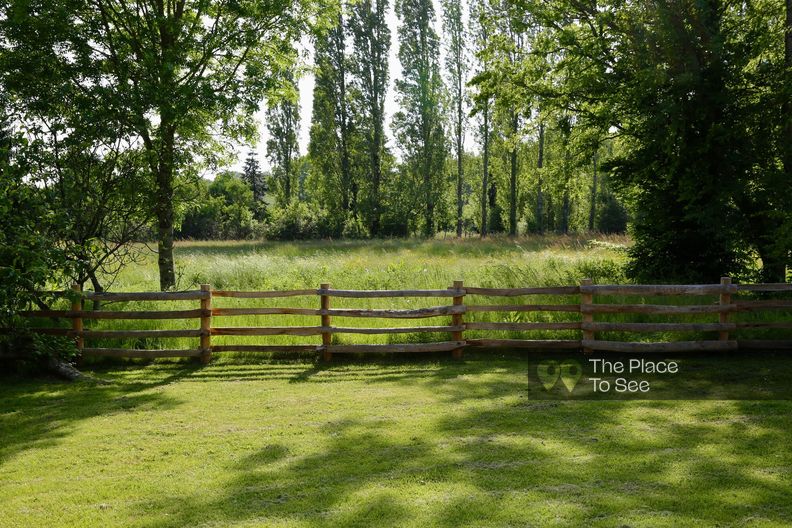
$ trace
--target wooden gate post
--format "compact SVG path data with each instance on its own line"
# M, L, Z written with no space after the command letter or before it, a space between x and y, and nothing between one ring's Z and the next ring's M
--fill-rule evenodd
M593 313L585 310L584 306L591 306L593 303L593 294L581 292L581 302L582 322L584 326L588 323L593 323ZM582 336L584 341L590 341L595 339L595 333L590 330L583 329ZM580 287L593 285L592 279L586 278L581 280ZM591 354L592 350L590 348L583 346L583 351L586 355Z
M211 358L211 332L212 310L212 298L211 285L207 284L201 284L199 289L207 294L200 299L201 317L201 332L200 341L201 355L200 357L201 363L205 365L209 363Z
M464 322L462 313L453 313L451 324L454 326L462 326ZM463 306L464 294L453 296L453 306ZM452 341L464 341L463 331L456 331L452 333ZM463 350L461 346L452 351L452 357L455 359L461 359L463 354ZM452 287L455 291L459 291L463 289L463 281L454 281Z
M721 277L721 283L723 290L720 295L719 302L721 309L719 313L719 324L727 324L729 320L729 314L727 306L731 305L731 293L728 292L728 288L731 284L731 277ZM729 341L729 331L719 331L719 341Z
M331 326L331 317L327 312L330 308L330 296L325 293L320 293L320 307L322 311L321 320L321 326L325 328ZM323 360L329 362L332 358L332 353L329 348L331 343L331 333L323 331L322 334L323 356ZM330 283L324 283L320 285L320 290L326 291L330 289Z
M72 329L75 334L76 339L75 342L79 353L81 356L84 346L84 338L82 333L84 329L83 320L81 316L72 317ZM78 284L73 284L72 289L79 297L75 296L75 297L71 304L71 311L76 312L81 312L82 310L83 300L81 288Z

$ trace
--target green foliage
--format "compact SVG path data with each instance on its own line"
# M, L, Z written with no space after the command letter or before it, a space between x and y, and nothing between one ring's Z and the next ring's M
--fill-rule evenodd
M42 191L28 180L27 175L31 169L28 142L8 127L6 123L0 123L0 227L0 316L0 327L16 327L22 322L15 316L16 312L27 307L38 298L34 292L45 288L48 284L61 282L70 270L70 263L60 246L48 236L48 228L59 223L58 214L47 207Z
M64 107L69 109L67 128L109 130L142 145L146 153L147 171L154 190L149 202L156 216L161 288L172 288L175 283L172 243L177 180L195 164L222 161L229 155L229 139L251 141L256 130L253 116L261 100L268 96L272 105L288 81L282 72L289 71L297 57L293 44L315 24L323 23L325 1L297 0L282 2L193 0L171 3L145 0L132 9L121 0L56 0L44 2L10 1L0 21L0 35L3 85L33 117L62 115Z
M316 68L309 150L313 199L325 207L336 222L350 215L358 217L363 209L361 188L365 188L365 171L369 165L363 137L360 128L364 119L363 115L354 115L355 110L361 113L359 90L355 87L351 70L353 59L348 56L346 42L350 31L348 17L342 11L333 26L326 32L317 35L314 41L314 52Z
M597 210L595 222L595 229L599 232L608 234L625 233L627 229L627 225L629 218L628 213L624 205L617 200L611 193L603 193L600 198L600 204Z
M270 240L305 240L337 237L341 231L340 227L330 223L326 211L302 202L295 202L284 208L277 209L273 214L270 223L266 226L265 237Z
M725 2L676 3L670 4L607 2L593 6L565 0L545 2L520 1L514 4L534 51L513 64L502 60L478 76L477 82L485 87L513 87L509 94L522 93L525 101L540 106L540 115L550 118L562 139L562 174L551 179L564 190L560 199L548 195L555 208L545 208L563 230L582 214L573 191L575 167L583 167L600 148L606 135L614 137L603 167L614 190L634 208L632 232L636 239L631 270L636 278L690 281L713 281L722 275L744 273L748 247L762 257L766 280L783 280L784 260L788 261L790 242L785 236L791 193L779 191L785 187L781 161L785 148L783 108L789 96L779 44L784 38L780 4ZM507 48L496 39L483 56L488 61ZM606 202L610 214L619 211ZM597 204L596 195L588 201Z
M433 236L437 227L437 213L445 191L444 167L447 153L445 139L443 107L445 92L439 64L439 40L433 26L435 18L433 3L428 0L397 0L396 12L401 22L399 29L399 59L402 65L403 78L396 80L397 97L401 110L394 115L393 122L396 138L405 156L409 174L419 190L417 205L423 210L422 232L426 236Z
M354 44L354 59L351 64L354 77L353 85L357 93L355 109L357 125L363 136L358 148L368 162L362 172L361 181L365 180L365 184L361 190L362 211L372 235L377 236L392 231L388 224L381 223L383 214L387 214L388 208L383 205L382 196L386 191L383 186L387 169L386 165L390 156L386 148L384 127L385 113L385 99L389 80L388 60L391 43L391 34L386 17L389 5L388 0L361 0L350 4L349 28Z
M242 179L249 187L252 192L252 197L253 201L252 210L254 216L256 220L263 220L267 215L265 197L267 190L267 184L265 176L261 169L255 153L251 150L246 158L243 170Z
M222 172L211 182L202 180L199 194L188 207L176 234L179 238L202 239L248 239L259 233L259 225L254 216L256 204L253 198L253 193L246 181L231 172Z
M276 192L277 201L280 206L288 206L296 196L295 187L297 182L296 159L299 155L299 148L297 142L299 130L299 115L300 111L298 90L293 71L286 71L283 76L285 84L284 98L269 102L266 115L269 131L271 137L267 142L267 154L273 165L272 174L273 188Z
M346 239L364 239L369 237L369 233L368 230L360 218L348 217L344 223L341 236Z

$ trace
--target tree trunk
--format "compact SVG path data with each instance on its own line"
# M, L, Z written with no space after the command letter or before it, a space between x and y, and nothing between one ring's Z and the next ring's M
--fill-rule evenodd
M95 292L100 293L104 291L103 287L98 278L95 271L91 271L89 274L89 277ZM93 311L97 311L101 309L101 301L93 299L92 303L92 307Z
M434 202L431 178L431 168L429 158L428 147L425 146L423 156L424 159L422 168L426 207L425 208L425 236L431 237L435 234L434 217Z
M589 217L588 224L588 229L590 232L594 230L595 217L596 213L596 202L598 181L597 164L597 157L596 152L593 157L593 178L591 190L590 205Z
M160 281L160 290L165 291L176 287L173 250L174 243L173 232L174 210L173 205L174 197L173 186L174 132L166 129L164 132L160 149L160 159L156 179L157 192L155 204L155 210L157 218L158 232L158 262Z
M349 122L346 93L347 89L346 81L345 52L344 31L346 27L344 23L343 15L339 12L338 19L338 28L340 28L341 35L336 35L336 56L340 58L339 63L339 92L338 101L340 113L340 151L342 191L342 206L346 214L350 212L355 216L355 211L351 211L351 201L350 197L351 187L349 144Z
M568 235L569 229L570 201L569 192L566 188L563 195L562 214L561 232Z
M462 235L462 216L463 206L462 195L463 173L463 117L462 98L463 94L460 74L457 87L457 113L456 136L457 158L457 186L456 190L457 200L457 217L456 234L459 239Z
M516 142L516 138L518 129L518 114L512 110L511 114L512 136L514 143L510 152L510 193L509 216L509 234L516 237L517 231L517 179L518 147Z
M481 238L485 237L487 233L488 215L487 217L488 194L489 166L489 100L485 104L483 114L483 175L482 184L481 207Z
M544 232L544 204L542 171L544 162L544 150L545 136L544 123L540 121L539 128L538 151L538 156L537 167L538 171L537 194L537 208L536 215L537 229L540 234Z
M792 0L786 0L785 47L784 62L785 70L784 81L785 92L783 96L782 115L785 119L784 128L784 136L783 165L788 189L792 184ZM790 258L788 249L778 256L780 260L772 259L766 262L763 256L763 270L766 276L773 277L779 282L786 282L786 261Z
M784 75L786 92L783 98L783 103L782 114L786 120L784 130L785 143L784 156L784 170L787 178L788 184L792 185L792 0L786 0L785 49L784 61L785 71Z

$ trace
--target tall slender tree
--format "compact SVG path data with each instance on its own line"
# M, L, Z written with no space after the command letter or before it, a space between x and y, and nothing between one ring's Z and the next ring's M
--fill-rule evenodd
M446 67L450 90L451 105L453 109L453 126L456 155L456 233L457 237L461 237L463 224L462 216L463 206L463 198L462 194L464 177L463 167L464 142L467 99L465 91L468 68L468 54L466 44L468 35L463 20L463 5L462 0L442 0L443 14L443 28L446 39Z
M530 114L530 100L524 90L524 83L518 70L522 67L526 34L528 27L524 18L524 12L520 7L506 0L498 0L481 9L479 17L492 33L485 42L482 50L477 53L484 69L473 80L483 93L488 93L493 97L495 122L503 132L504 140L503 145L507 152L509 192L508 198L509 208L509 234L513 236L517 234L519 188L518 184L519 170L519 151L522 141L521 133L523 117Z
M490 181L489 167L492 96L487 87L474 82L473 113L480 115L479 137L481 142L482 170L480 205L480 237L486 237L489 225L488 218L489 191ZM490 8L488 0L472 0L470 6L470 34L473 40L473 47L477 65L474 80L485 74L487 51L491 33L490 25L492 20L488 13Z
M359 94L359 121L369 159L367 195L369 224L370 233L375 236L380 234L382 229L381 222L382 209L381 202L381 190L383 175L383 162L385 147L384 121L385 113L385 100L388 84L388 58L391 42L391 34L386 19L388 0L362 0L351 5L349 26L353 38L355 58L352 71L355 85Z
M539 234L544 233L544 211L545 207L544 200L544 182L543 174L545 151L545 126L544 121L540 115L539 121L538 140L537 171L537 192L536 215L536 229Z
M420 197L424 211L423 226L424 235L432 236L436 229L436 211L438 202L442 193L443 171L446 155L442 108L444 91L439 62L439 39L433 27L435 18L432 0L397 0L396 11L401 21L399 29L399 58L402 66L403 76L396 84L401 109L394 117L394 126L397 138L404 153L408 169L419 182L421 193Z
M270 138L267 142L267 154L273 166L272 175L278 186L278 201L283 207L291 203L293 196L293 185L296 174L294 163L299 154L298 138L300 113L298 88L294 78L294 73L290 71L285 74L288 90L284 97L277 100L269 105L266 115Z
M351 103L349 63L346 47L346 33L348 22L343 11L339 11L335 24L326 32L318 34L314 41L315 69L315 79L312 116L312 124L310 132L309 152L312 168L321 174L321 187L326 190L325 197L330 208L342 211L342 216L351 215L357 217L357 184L354 180L351 157L353 123Z

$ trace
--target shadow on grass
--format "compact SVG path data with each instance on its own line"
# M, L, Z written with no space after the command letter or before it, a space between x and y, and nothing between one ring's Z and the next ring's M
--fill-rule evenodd
M436 397L451 411L440 415L420 403L398 412L427 414L428 426L405 434L394 429L394 419L342 419L321 425L314 452L293 454L288 444L265 437L253 453L228 463L228 481L216 492L163 497L142 505L143 511L165 513L145 525L155 527L248 523L352 527L417 525L451 527L474 524L500 526L563 526L702 525L768 523L787 525L792 519L790 470L792 458L788 450L789 402L720 402L538 401L527 397L525 383L516 378L494 382L485 375L494 372L519 373L525 366L520 362L453 362L449 360L387 376L366 371L369 364L317 364L300 371L275 364L252 375L230 372L223 379L281 379L296 383L358 381L377 383L385 381L412 388L431 383ZM464 384L443 383L446 379L462 377ZM202 380L208 369L185 380ZM398 369L397 360L382 362Z
M177 367L160 379L101 385L86 382L74 383L48 378L31 379L6 376L0 379L0 464L17 454L29 449L51 446L70 433L74 426L81 421L95 417L130 411L142 407L165 409L176 407L181 403L160 393L143 392L181 379L189 374L194 368Z
M208 491L197 480L194 492L148 496L133 505L141 524L152 527L294 523L303 526L426 526L453 527L465 525L522 526L591 526L761 524L787 525L792 521L789 434L790 402L729 402L541 401L532 398L521 376L527 364L514 356L469 357L464 363L441 357L418 362L405 358L335 360L331 364L276 361L258 365L229 361L203 368L190 364L154 364L151 369L120 371L113 386L63 389L61 384L11 383L0 390L0 429L9 442L0 448L0 461L24 449L57 442L80 420L146 406L172 408L181 402L145 390L166 384L273 380L293 384L326 383L329 396L350 382L389 387L419 391L430 387L431 399L421 397L395 409L368 408L378 416L355 417L353 413L318 426L310 449L301 453L279 436L262 435L237 456L223 458L227 480ZM403 416L421 417L420 426L405 432ZM367 398L364 384L358 398Z

